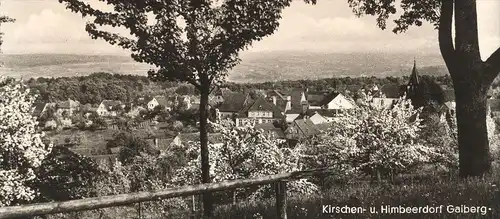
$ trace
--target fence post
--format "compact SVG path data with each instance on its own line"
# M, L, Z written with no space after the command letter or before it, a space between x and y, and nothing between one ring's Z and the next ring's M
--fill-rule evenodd
M197 215L196 204L196 200L195 195L192 195L192 212L191 219L197 219Z
M287 206L286 196L287 190L286 185L286 181L282 180L275 183L276 202L277 218L280 219L287 219L287 212L286 214Z

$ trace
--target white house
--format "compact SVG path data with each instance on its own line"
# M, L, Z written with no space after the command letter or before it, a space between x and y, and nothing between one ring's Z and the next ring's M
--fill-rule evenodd
M330 109L339 110L350 109L354 109L355 107L354 103L349 100L343 95L341 93L333 92L329 94L328 94L323 101L323 109Z
M99 116L115 116L117 115L119 110L124 108L124 105L120 102L122 101L108 100L103 100L97 108L96 111Z

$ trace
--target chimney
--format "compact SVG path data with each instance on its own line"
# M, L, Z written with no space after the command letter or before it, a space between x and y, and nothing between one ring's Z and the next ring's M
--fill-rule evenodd
M291 96L287 96L286 109L287 110L291 110Z
M277 105L277 100L276 96L272 96L272 103L275 105Z

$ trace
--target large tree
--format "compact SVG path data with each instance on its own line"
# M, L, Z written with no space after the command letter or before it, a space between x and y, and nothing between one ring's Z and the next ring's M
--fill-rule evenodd
M272 1L262 0L174 0L170 1L148 0L100 0L114 7L112 12L106 12L98 9L80 0L58 0L62 3L66 3L67 8L84 16L91 16L95 18L85 26L87 31L94 39L100 38L129 50L130 49L135 60L156 66L155 70L149 71L148 75L155 80L167 80L184 81L194 85L201 95L200 104L200 128L202 183L210 183L208 144L207 132L208 98L212 89L223 82L229 70L239 62L238 53L250 46L253 42L273 33L276 29L283 9L290 5L291 0L276 0ZM121 35L98 29L98 26L104 26L123 27L129 30L131 37ZM208 216L213 212L209 194L204 194L204 214Z
M487 110L487 92L491 84L500 71L500 49L498 49L485 61L481 60L479 45L477 11L476 0L401 0L398 8L395 0L383 0L379 1L369 0L348 0L349 5L358 16L365 14L377 17L377 24L380 28L385 29L387 19L399 9L403 10L401 14L395 21L396 26L393 30L394 34L406 31L412 25L421 26L424 20L434 24L438 32L440 50L452 79L456 96L456 112L458 132L460 176L464 177L485 175L491 168L486 120ZM454 21L455 37L453 38L452 31L453 17Z

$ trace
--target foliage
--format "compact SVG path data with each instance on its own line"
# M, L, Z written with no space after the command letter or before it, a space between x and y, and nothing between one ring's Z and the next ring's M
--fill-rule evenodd
M43 160L50 152L52 145L46 145L43 141L44 133L37 131L37 124L36 119L31 114L35 97L31 95L29 90L21 83L11 78L2 77L0 80L0 175L0 206L7 206L26 201L31 201L36 195L35 189L30 187L29 183L36 179L34 169L40 166Z
M287 172L302 170L302 164L299 162L301 154L300 150L280 147L280 142L269 135L256 130L252 126L240 127L226 127L218 124L212 123L213 129L218 131L222 136L222 143L216 144L209 144L210 152L210 159L212 182L219 182L229 180L253 178ZM177 185L186 185L197 184L201 182L200 173L200 155L198 142L189 142L181 147L186 151L186 156L189 160L187 165L177 170L173 182ZM269 185L258 188L240 189L236 190L236 196L245 199L249 198L255 200L259 200L264 197L268 197L273 193ZM292 195L303 194L312 194L316 191L317 187L307 180L300 180L298 181L290 182L290 190Z
M56 146L37 169L35 173L37 174L36 186L40 192L41 198L50 201L62 201L92 197L96 194L91 190L94 186L95 178L99 178L102 173L97 164L89 158L77 154L62 146Z
M406 31L411 25L421 26L425 20L432 23L437 27L439 23L439 18L440 16L439 9L441 5L441 1L435 0L414 1L412 0L401 0L399 7L403 11L398 18L394 20L395 26L392 32L398 33ZM349 5L353 10L356 15L360 16L364 14L375 16L377 16L377 25L382 29L386 29L387 25L386 21L392 15L397 14L396 5L396 1L392 0L383 3L367 0L348 0Z
M157 154L158 152L153 146L148 144L145 140L131 133L125 132L121 132L113 137L113 139L106 144L107 148L121 147L119 157L120 163L127 164L133 161L134 158L144 153L147 154Z
M378 176L388 177L396 174L408 172L415 166L432 161L436 157L443 157L434 147L424 145L420 142L421 120L418 115L422 111L413 107L410 100L406 100L404 96L396 102L391 109L381 108L372 104L370 95L359 101L359 106L356 110L344 112L342 116L333 122L331 127L315 139L314 147L300 146L306 150L306 160L310 167L314 168L323 167L335 167L343 174L352 175L359 173L363 173L373 177Z
M160 91L161 87L159 83L151 85L148 79L144 76L132 75L126 75L102 73L95 73L88 76L74 77L42 78L43 77L28 81L28 84L33 91L39 94L39 101L51 102L64 101L69 99L76 100L83 104L99 105L104 100L118 100L124 102L131 102L139 97L148 96L149 94L156 93L164 94L165 91Z

